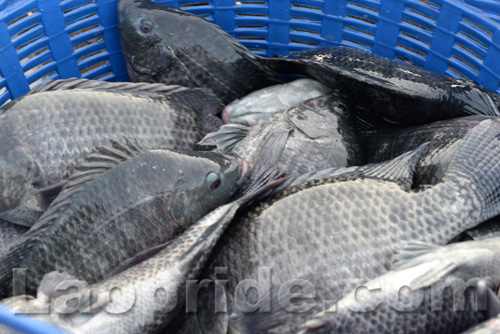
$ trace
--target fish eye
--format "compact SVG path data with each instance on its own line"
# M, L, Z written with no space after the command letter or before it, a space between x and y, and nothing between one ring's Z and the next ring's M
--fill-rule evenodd
M221 180L220 176L217 173L211 172L207 174L206 181L207 184L210 189L215 190L219 188L221 184Z
M153 25L151 21L146 19L142 19L140 23L140 28L141 32L146 33L146 34L152 31Z

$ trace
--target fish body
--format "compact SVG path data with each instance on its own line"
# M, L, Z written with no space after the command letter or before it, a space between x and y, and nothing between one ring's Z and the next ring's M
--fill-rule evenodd
M307 100L321 96L331 91L331 89L315 80L305 78L299 79L283 84L275 85L255 91L238 100L235 100L225 107L222 113L222 118L225 123L233 123L251 126L255 125L257 121L273 113L286 111L287 109Z
M376 163L393 159L407 151L415 149L424 143L429 143L424 149L417 164L415 172L414 186L431 185L440 182L449 165L454 153L465 135L473 128L483 121L489 119L496 119L495 117L483 116L468 116L448 120L438 121L429 124L400 128L364 130L360 130L360 135L366 154L365 156L367 163Z
M257 60L256 56L218 26L190 13L148 0L121 0L118 4L119 27L121 35L121 41L129 75L132 81L147 82L158 82L189 87L204 87L210 89L226 104L257 89L283 82L281 76Z
M333 306L306 323L302 333L459 333L487 319L488 315L488 298L493 298L478 284L484 284L486 288L495 291L500 284L499 256L500 248L500 238L496 237L491 239L458 243L444 247L439 247L422 243L411 243L396 255L395 269L357 287L347 294Z
M319 81L332 88L340 88L356 101L356 107L364 109L394 123L405 125L425 124L434 121L470 115L481 115L498 116L499 95L484 88L472 81L468 81L439 74L396 60L385 58L360 49L344 47L331 47L327 48L316 48L291 54L283 58L262 59L263 62L281 73L306 75Z
M141 252L169 241L182 232L208 212L228 201L241 186L246 172L246 164L236 157L209 152L200 152L156 150L146 150L131 143L126 146L116 142L112 148L100 148L101 153L89 156L90 161L83 163L38 222L4 254L0 261L0 277L4 295L24 294L24 291L13 291L13 268L25 268L25 285L27 293L33 293L45 273L55 270L64 271L90 283L102 280L123 262Z
M0 256L8 250L11 244L12 244L21 237L24 233L28 231L28 227L23 226L0 220Z
M272 114L259 121L255 126L250 127L228 124L215 133L207 135L201 143L205 145L216 145L221 152L230 152L236 154L249 162L250 166L266 163L274 165L291 177L330 167L341 167L362 164L364 157L357 133L353 128L354 120L348 101L340 93L332 92L303 102L285 111ZM267 156L261 153L268 150Z
M40 216L79 163L98 146L107 145L110 139L123 141L124 137L136 139L149 148L176 149L193 149L204 134L217 129L221 122L215 115L222 107L221 102L213 95L199 89L188 89L176 86L124 83L111 83L80 79L70 79L51 82L37 89L35 93L25 95L2 107L0 120L0 218L20 225L31 226Z
M37 313L41 309L45 309L46 313L34 315L59 327L70 333L118 333L122 334L157 333L171 323L183 307L186 299L187 283L190 279L195 282L213 248L239 208L256 195L281 183L280 174L272 168L252 180L243 196L227 204L218 207L199 220L154 256L105 280L89 286L66 273L51 272L45 276L39 287L37 297L21 296L5 299L1 302L14 311ZM57 288L66 282L66 286L78 287L79 291L74 293L60 292ZM121 292L121 298L110 300L109 292L118 288ZM80 300L76 307L66 306L65 301L74 299ZM73 311L68 316L68 311Z
M411 191L411 183L415 159L410 162L398 159L374 166L387 175L382 178L375 173L367 177L353 175L313 181L287 189L243 212L228 229L218 245L201 278L210 277L216 267L227 267L228 314L236 311L235 301L242 300L254 304L270 286L279 287L288 280L309 277L316 292L315 306L307 312L294 313L290 323L280 324L269 332L296 332L303 322L322 309L323 303L334 302L341 298L344 288L350 284L366 282L392 269L391 255L411 239L443 246L459 233L495 215L498 210L496 202L498 169L496 151L500 149L498 137L500 125L492 120L485 120L471 130L463 140L460 148L456 151L443 182L424 190ZM252 290L250 297L236 293L244 293L244 289L237 289L239 283L249 279L263 282L258 297ZM208 331L214 315L208 306L197 314L200 326ZM391 175L405 170L405 181L394 182ZM213 296L209 295L200 301L200 305L212 305ZM271 319L273 313L256 313ZM493 199L489 204L483 199Z

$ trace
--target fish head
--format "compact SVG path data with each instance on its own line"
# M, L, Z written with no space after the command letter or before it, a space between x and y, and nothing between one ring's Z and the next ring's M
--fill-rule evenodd
M149 0L120 0L118 4L119 27L121 35L121 40L123 51L126 61L129 74L133 80L143 79L147 77L155 76L169 68L173 54L172 50L165 46L164 41L164 36L160 27L161 17L162 6Z
M15 137L8 137L1 140L0 147L0 214L13 210L20 206L31 188L36 172L36 165L32 153L18 142Z
M242 186L247 174L248 166L246 162L235 155L229 154L222 154L214 152L194 152L184 152L185 162L180 164L183 174L189 177L182 181L182 185L176 187L169 210L172 217L182 225L182 221L190 222L193 218L193 214L197 216L201 213L203 215L228 202L231 198Z

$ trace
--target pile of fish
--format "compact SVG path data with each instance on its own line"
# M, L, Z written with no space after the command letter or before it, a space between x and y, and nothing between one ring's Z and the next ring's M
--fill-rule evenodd
M69 333L459 333L493 333L500 322L500 176L500 96L475 83L432 73L402 62L386 59L364 51L344 47L316 48L269 60L252 54L218 26L186 12L146 0L119 0L118 10L123 50L132 82L115 83L80 79L55 80L43 84L0 109L0 303L28 322L36 318ZM0 332L14 332L23 328L10 323L0 328ZM284 82L292 75L301 79Z

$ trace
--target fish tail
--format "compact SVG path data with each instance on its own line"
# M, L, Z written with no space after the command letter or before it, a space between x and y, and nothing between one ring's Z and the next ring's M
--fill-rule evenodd
M474 191L478 194L480 201L480 221L486 220L500 213L500 121L493 119L482 121L482 122L469 131L462 141L459 148L454 155L444 178L445 179L459 184L461 189Z

